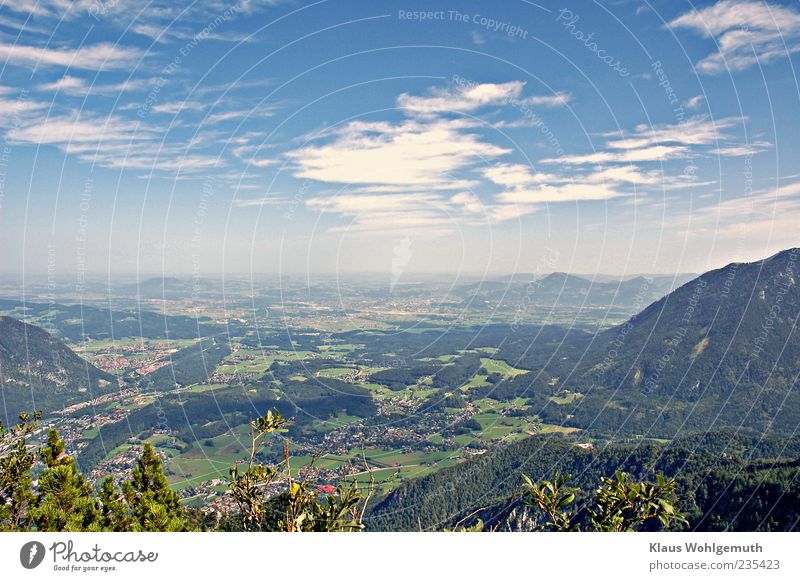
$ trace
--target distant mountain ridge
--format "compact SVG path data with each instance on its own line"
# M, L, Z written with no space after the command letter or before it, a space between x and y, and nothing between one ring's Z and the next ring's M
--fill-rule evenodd
M28 323L45 325L62 339L73 342L78 342L88 338L99 340L124 337L132 337L186 339L196 339L200 333L217 333L224 330L224 326L214 323L206 317L196 318L184 315L166 315L156 312L142 309L136 310L119 310L92 306L84 304L39 303L0 298L0 311L4 311L15 318L24 318Z
M600 281L562 272L555 272L539 278L533 275L508 277L501 280L491 280L465 285L455 292L474 304L487 301L497 308L515 308L522 303L555 308L613 308L632 315L692 279L695 275L680 274L673 276L660 276L651 278L639 276L622 280L609 280L606 276Z
M6 316L0 316L0 385L4 418L13 421L20 412L39 410L47 412L106 393L116 388L116 380L113 376L98 369L77 355L63 343L53 337L43 329Z

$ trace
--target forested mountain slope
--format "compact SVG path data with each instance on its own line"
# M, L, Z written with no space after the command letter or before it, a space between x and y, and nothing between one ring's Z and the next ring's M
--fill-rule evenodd
M17 414L23 411L41 410L45 412L107 393L117 387L116 378L98 369L77 355L63 343L50 335L42 328L24 323L11 317L0 317L0 386L2 390L4 419L15 420Z

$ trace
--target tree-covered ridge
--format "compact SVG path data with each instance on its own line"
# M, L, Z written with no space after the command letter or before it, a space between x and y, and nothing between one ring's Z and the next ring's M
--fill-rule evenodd
M80 357L60 341L39 327L27 324L11 317L1 316L0 321L0 372L6 417L13 418L23 410L34 409L51 410L108 393L117 388L116 378L98 369Z
M787 531L800 530L800 463L786 457L754 460L735 454L671 445L646 444L630 445L611 445L596 449L577 446L557 437L542 436L499 447L484 455L405 484L378 502L365 522L371 530L438 530L481 519L487 527L505 530L530 530L537 522L519 493L526 474L534 482L550 478L554 473L571 474L570 485L584 491L592 491L600 480L619 471L627 473L635 481L655 481L659 473L675 478L676 508L686 516L689 530L711 530ZM587 493L576 492L574 524L584 527L589 522L592 497Z
M218 364L231 353L228 337L223 336L201 339L195 344L180 350L170 356L167 364L142 378L141 383L146 386L158 389L172 389L178 386L185 386L208 381Z

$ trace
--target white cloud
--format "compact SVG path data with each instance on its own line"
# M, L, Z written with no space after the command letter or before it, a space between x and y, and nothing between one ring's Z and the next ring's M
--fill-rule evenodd
M800 12L793 7L752 0L720 0L716 4L682 14L670 23L671 27L692 29L709 38L714 38L718 45L718 51L707 55L695 65L700 72L712 74L728 70L739 71L758 63L764 64L800 50L797 42L800 37Z
M415 187L410 187L406 185L376 185L358 186L350 188L350 191L358 193L401 193L415 190ZM443 183L435 184L425 185L425 190L434 192L443 191L451 191L459 189L470 188L477 186L478 182L474 180L464 179L453 179Z
M731 127L735 120L724 120L715 125L705 118L692 118L680 128L676 126L638 127L628 136L615 134L606 151L542 160L546 163L579 166L567 172L535 171L528 165L497 160L512 152L487 140L479 134L480 124L472 119L444 117L444 112L471 111L490 104L510 104L510 99L522 100L523 82L510 82L432 91L423 98L403 93L397 102L410 118L399 122L377 121L355 121L306 136L309 144L287 153L293 175L297 178L350 186L346 194L316 196L306 203L309 208L350 218L350 224L342 229L365 231L393 228L392 219L404 228L412 227L446 229L448 224L490 224L519 218L537 211L538 206L545 203L603 201L631 195L637 187L676 189L699 184L693 176L664 176L662 172L638 167L639 162L668 160L687 155L690 145L713 143L719 128ZM568 92L545 98L527 97L528 103L544 106L564 105L570 98Z
M136 24L131 30L135 33L149 38L160 44L165 44L172 40L192 40L199 36L197 31L178 26L173 22L168 20L163 23L157 24L144 22ZM209 40L236 43L250 39L251 35L247 33L237 33L227 29L223 32L211 32L207 30L202 32L202 40Z
M305 147L289 152L288 157L295 165L294 176L332 183L394 185L410 187L422 185L447 187L452 180L459 179L458 174L478 162L506 154L509 150L487 142L469 130L475 126L472 122L463 119L455 120L436 119L426 122L410 120L395 124L379 122L352 122L335 132L335 138L325 145Z
M397 100L398 106L408 113L425 114L473 111L486 106L507 104L510 99L518 98L522 93L525 83L521 81L512 81L507 83L497 84L490 83L458 86L450 90L434 89L431 96L415 96L404 93L399 96Z
M522 98L522 93L526 83L522 81L511 81L504 83L462 84L450 89L433 89L429 96L419 96L402 93L397 100L398 106L407 113L426 115L454 112L471 112L487 106L501 106L516 102L524 103L532 106L555 107L564 106L572 100L572 93L565 91L557 92L551 95L540 95Z
M709 145L728 137L723 131L743 122L742 117L731 117L714 120L707 116L701 115L686 119L682 123L649 126L643 124L636 127L631 137L609 141L608 146L615 149L637 149L658 144L700 145Z
M98 71L102 70L123 69L135 65L142 53L137 48L117 46L111 43L102 43L91 45L84 45L75 49L59 49L45 48L0 42L0 59L4 59L13 64L30 67L45 66L57 66Z
M571 93L563 91L561 92L557 92L552 95L533 96L525 99L525 102L531 105L536 106L557 107L566 105L571 102L573 97Z
M467 213L472 214L479 214L486 211L486 207L477 195L470 192L460 192L450 197L450 203Z
M291 0L240 0L233 2L226 0L208 0L188 5L172 0L15 0L5 3L4 7L18 14L68 20L80 18L89 18L104 22L116 18L125 19L125 27L130 23L130 14L138 14L140 19L147 15L160 20L171 21L179 17L186 21L190 16L196 19L205 19L221 14L226 10L243 14L249 14L265 8L287 2Z
M21 123L26 118L47 108L47 104L40 102L31 100L27 98L19 96L11 99L12 90L6 87L0 87L0 126L7 126Z
M483 175L495 184L502 186L504 190L493 199L499 204L489 209L493 220L498 221L517 218L533 212L537 204L548 203L607 200L625 194L605 182L623 182L632 180L630 169L620 168L601 169L587 176L575 175L568 177L530 171L529 167L522 164L499 164L483 170Z
M625 195L621 192L604 184L572 183L560 185L544 185L534 188L518 188L501 193L497 198L503 202L521 205L547 203L606 200Z
M701 9L688 12L674 19L669 25L676 27L692 28L708 37L720 35L732 29L740 28L745 29L770 30L775 28L777 23L789 30L800 27L800 14L788 7L755 0L722 0Z
M31 16L58 16L65 14L66 10L72 8L69 2L65 2L58 0L16 0L3 6L16 13ZM78 7L91 4L91 2L84 0L76 0L73 7Z
M688 148L681 146L668 146L658 145L639 149L632 149L615 152L611 151L604 151L586 154L564 156L560 158L550 158L542 160L542 163L579 165L586 164L627 163L639 162L662 161L678 158L686 154Z
M55 81L48 83L44 83L37 85L37 90L42 91L51 91L58 92L73 96L102 95L113 95L129 91L143 90L148 85L144 80L138 79L129 79L120 83L88 85L84 79L67 75L65 76Z
M219 167L221 163L217 156L192 153L185 145L163 143L161 134L151 129L142 128L138 123L113 115L104 117L85 112L73 112L67 114L47 116L31 116L17 127L12 127L7 134L10 142L56 146L68 155L73 155L84 161L111 168L117 168L188 172Z
M518 219L527 215L534 214L537 210L537 206L529 204L524 205L515 203L508 203L504 204L498 204L489 208L490 217L492 222L497 223Z
M306 205L325 211L333 211L353 215L358 215L364 213L418 211L426 206L437 207L442 202L440 197L422 193L391 194L379 195L368 195L343 193L337 195L311 198Z
M268 167L280 164L280 160L268 157L261 157L260 154L263 148L259 146L244 145L231 148L231 153L236 157L246 162L248 165L261 168Z
M683 227L682 235L692 237L708 237L743 240L749 245L764 244L768 241L772 244L784 248L797 245L797 217L800 213L800 181L782 185L774 189L761 191L751 195L725 200L673 218L672 223L675 227Z
M660 173L655 171L643 172L637 167L632 165L623 165L621 166L599 167L583 179L592 183L601 183L608 182L625 183L645 185L653 185L659 183Z
M147 37L158 43L166 43L169 36L169 27L145 22L141 22L133 25L130 29L135 33Z
M186 111L201 111L205 109L206 105L202 103L194 101L176 101L157 104L151 107L151 111L155 113L171 115L177 115Z
M533 212L537 204L548 203L592 201L602 201L630 195L640 188L670 190L710 184L710 182L699 183L692 175L671 176L655 170L645 171L633 164L605 166L599 165L583 170L577 168L568 175L558 175L532 171L531 167L521 164L499 164L482 170L482 175L505 190L494 197L486 212L496 221L515 218Z
M557 176L554 174L531 172L531 167L521 164L496 164L481 171L485 177L494 183L506 187L529 187L533 185L557 181L565 181L565 178Z
M622 163L661 162L683 157L695 156L698 147L707 152L707 146L717 145L711 153L734 156L741 155L741 149L730 146L731 137L725 130L742 125L747 120L740 117L732 117L713 119L705 115L698 115L674 124L649 125L641 124L628 134L618 132L608 133L604 136L609 138L602 150L586 154L567 155L559 158L550 158L541 161L550 164L587 165Z
M474 44L480 46L485 44L485 39L483 35L476 31L471 31L470 36L473 43Z
M125 141L147 139L151 136L144 132L137 133L137 124L117 117L98 117L91 114L80 114L76 112L68 115L51 116L38 119L29 124L10 130L8 134L10 140L18 142L25 142L37 144L56 144L65 146L71 143L85 144L83 143L99 144L105 141Z
M212 113L202 120L203 125L211 125L222 122L234 120L241 120L249 116L257 117L252 110L234 110L230 111L220 111ZM268 111L267 116L272 115L272 113Z
M701 95L697 95L692 97L683 104L687 109L694 110L698 109L704 100L704 97Z
M82 94L86 92L87 88L86 82L80 78L67 75L56 81L55 82L40 84L37 88L42 91L59 91L73 94L78 93Z
M735 145L729 145L711 150L711 153L717 155L725 157L737 157L750 156L762 153L772 148L772 143L765 141L755 141L747 144Z

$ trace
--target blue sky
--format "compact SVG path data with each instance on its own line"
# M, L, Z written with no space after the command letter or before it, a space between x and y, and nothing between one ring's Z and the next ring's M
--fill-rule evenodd
M800 215L799 90L795 70L800 42L800 10L796 3L729 0L714 2L456 2L256 1L179 3L130 0L18 0L0 7L0 150L0 271L36 274L127 273L312 272L393 271L492 273L564 270L583 273L698 272L734 261L755 259L798 243L797 219Z

